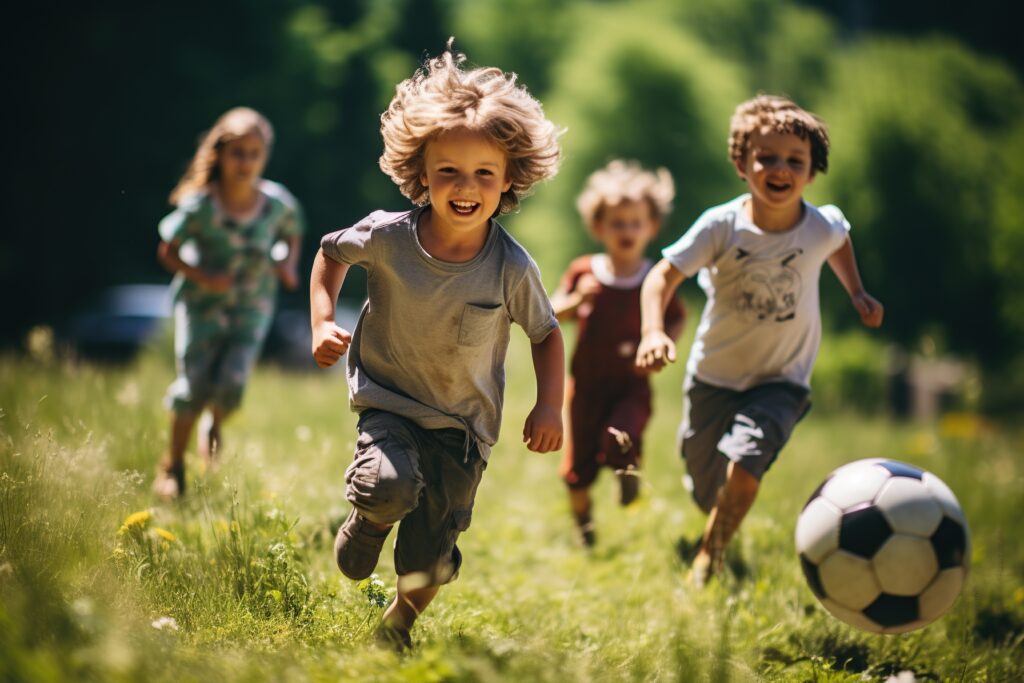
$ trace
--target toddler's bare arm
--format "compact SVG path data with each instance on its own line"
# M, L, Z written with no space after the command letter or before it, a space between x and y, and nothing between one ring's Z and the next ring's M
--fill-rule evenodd
M585 274L579 278L573 290L569 292L561 287L552 295L551 300L556 319L561 322L575 319L578 308L584 303L592 300L601 286L593 275Z

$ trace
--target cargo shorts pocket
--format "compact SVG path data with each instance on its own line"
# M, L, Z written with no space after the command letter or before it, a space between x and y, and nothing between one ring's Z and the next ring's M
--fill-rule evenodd
M371 489L379 483L382 453L381 448L387 439L387 430L379 429L372 432L366 431L362 432L357 439L353 461L347 468L345 474L345 481L350 490L354 489L363 493L370 493L367 489Z
M493 335L492 331L504 314L503 305L499 304L468 304L464 306L459 328L458 341L459 345L468 346L478 346Z

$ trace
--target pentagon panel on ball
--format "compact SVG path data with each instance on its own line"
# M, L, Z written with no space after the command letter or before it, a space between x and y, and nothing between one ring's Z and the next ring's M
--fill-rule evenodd
M948 610L961 592L967 573L970 550L970 536L965 517L951 489L935 475L903 462L877 458L851 462L831 472L810 496L797 521L795 539L801 566L812 593L833 616L859 629L879 633L901 633L926 626Z

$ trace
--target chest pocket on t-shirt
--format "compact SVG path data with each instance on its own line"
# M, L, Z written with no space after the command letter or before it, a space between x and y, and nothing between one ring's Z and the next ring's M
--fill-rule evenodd
M483 343L486 339L494 337L494 328L499 322L504 314L504 310L501 304L465 304L459 328L458 343L464 346L477 346Z

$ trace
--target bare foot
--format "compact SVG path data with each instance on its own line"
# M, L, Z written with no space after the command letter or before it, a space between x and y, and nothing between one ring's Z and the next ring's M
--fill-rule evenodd
M177 499L183 495L185 490L184 464L182 463L176 466L163 462L158 468L158 472L153 484L153 492L160 499L164 501L169 501Z

